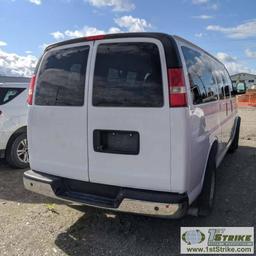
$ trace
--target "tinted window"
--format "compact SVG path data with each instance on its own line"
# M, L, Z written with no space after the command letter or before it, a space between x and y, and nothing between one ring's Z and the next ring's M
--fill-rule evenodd
M0 88L0 105L3 105L9 102L19 95L21 92L25 90L25 88Z
M109 106L132 107L161 107L163 104L163 92L161 68L160 56L157 46L151 43L116 43L112 44L103 44L99 45L97 52L93 85L93 106Z
M216 80L217 86L218 84L219 92L219 97L220 99L224 99L225 97L225 80L223 72L219 69L219 63L215 63L214 68L214 69L213 73Z
M229 96L233 94L233 87L232 82L228 73L226 69L223 69L224 79L225 89L225 93L226 97L231 97Z
M83 46L72 48L59 50L55 50L50 52L45 56L41 65L37 82L35 98L35 105L45 105L72 106L80 106L84 104L84 97L85 79L87 62L89 50L89 46Z
M182 47L182 49L186 64L188 72L193 100L193 104L199 104L218 100L218 89L213 76L213 63L210 57L197 51L191 49L187 47Z

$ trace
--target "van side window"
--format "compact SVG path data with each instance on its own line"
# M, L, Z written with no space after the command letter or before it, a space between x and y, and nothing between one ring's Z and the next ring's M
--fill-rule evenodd
M215 66L215 70L213 72L214 76L216 80L217 85L219 90L219 99L225 99L225 81L223 72L219 69L219 67L218 63L215 63L214 68Z
M218 89L215 82L213 75L213 64L211 59L207 55L183 46L182 50L185 60L188 72L190 82L191 92L193 100L193 104L200 104L204 103L218 100Z
M152 43L139 43L120 43L102 44L98 45L95 67L93 85L93 99L92 101L94 106L123 107L161 107L163 104L163 89L160 57L158 47Z
M226 96L229 98L230 96L231 94L231 96L235 96L233 92L233 85L231 80L229 74L226 69L223 70L224 74L224 77L226 92L229 92L229 95L228 93L229 96Z
M83 46L81 47L76 47L65 49L50 51L43 59L42 63L40 67L39 74L37 79L37 83L35 97L35 105L62 106L82 106L84 103L84 95L85 83L86 69L89 50L89 46Z

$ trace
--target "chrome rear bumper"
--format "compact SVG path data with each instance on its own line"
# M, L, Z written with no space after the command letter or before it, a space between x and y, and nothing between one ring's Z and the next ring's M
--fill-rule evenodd
M68 204L82 205L80 204L101 208L117 211L127 212L146 215L162 216L175 218L179 218L185 215L188 207L188 200L186 195L175 194L171 193L150 191L141 190L126 188L121 188L112 186L96 184L98 191L101 185L102 186L101 195L92 193L91 191L88 193L74 191L70 190L70 187L63 182L63 178L40 173L29 170L24 173L23 181L26 189L49 197L64 200ZM120 189L117 194L113 197L102 196L102 191L109 187L112 189ZM84 186L89 185L90 187L94 183L84 182Z

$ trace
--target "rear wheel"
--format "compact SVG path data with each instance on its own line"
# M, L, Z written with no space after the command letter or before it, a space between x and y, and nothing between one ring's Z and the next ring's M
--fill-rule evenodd
M9 165L15 168L27 168L29 165L28 145L27 141L27 137L26 133L22 133L13 139L11 143L9 145L7 149L6 159Z
M237 123L234 137L228 152L231 153L233 153L237 150L239 143L240 128L241 118L239 117L238 116Z
M214 204L216 185L216 165L215 156L214 152L212 152L209 157L205 174L204 182L203 186L202 191L198 199L198 216L208 216L211 212Z

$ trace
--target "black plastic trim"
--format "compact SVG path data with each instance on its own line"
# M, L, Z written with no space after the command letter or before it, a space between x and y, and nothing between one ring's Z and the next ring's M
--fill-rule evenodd
M117 209L124 198L145 201L163 203L167 203L181 204L187 207L188 203L188 198L187 193L180 194L176 193L167 192L163 192L148 190L131 188L108 185L77 180L64 178L50 175L39 172L33 171L53 181L47 184L51 185L52 189L57 197L69 200L100 207L112 208ZM27 178L36 181L37 179L30 176L26 177ZM39 177L38 181L42 181Z
M5 150L3 149L1 150L0 151L0 158L5 158Z

